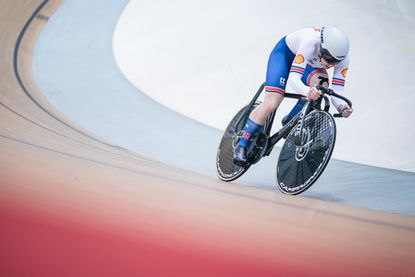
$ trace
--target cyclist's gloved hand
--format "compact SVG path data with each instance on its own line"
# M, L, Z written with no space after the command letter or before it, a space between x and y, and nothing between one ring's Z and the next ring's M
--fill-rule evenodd
M350 108L347 104L343 105L340 105L338 108L339 113L343 116L341 117L347 118L352 114L353 110L354 109Z
M320 96L321 94L319 90L318 90L314 87L310 87L310 88L306 96L307 96L308 99L313 100L317 100Z

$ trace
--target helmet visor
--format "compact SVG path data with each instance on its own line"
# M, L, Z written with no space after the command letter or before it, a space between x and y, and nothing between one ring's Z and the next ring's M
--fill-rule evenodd
M320 58L322 58L328 63L332 65L336 65L342 61L335 58L331 55L327 49L323 48L321 48L320 54Z

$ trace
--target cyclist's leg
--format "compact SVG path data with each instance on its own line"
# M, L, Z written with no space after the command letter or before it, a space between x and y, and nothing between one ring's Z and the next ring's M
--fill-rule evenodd
M301 111L304 106L305 102L305 100L303 99L299 99L295 105L289 113L290 114L288 114L282 118L282 123L283 127L285 125Z
M242 137L239 141L235 149L234 156L235 160L242 161L246 161L245 153L245 149L247 146L251 137L253 136L261 129L269 115L280 105L284 97L286 82L288 77L289 69L295 56L287 46L284 38L280 40L273 50L268 61L264 101L254 109L250 115L246 125L243 130Z
M250 120L251 118L254 122L258 122L260 125L264 125L265 122L268 117L280 104L284 98L283 94L272 92L266 91L264 101L254 109L250 115Z

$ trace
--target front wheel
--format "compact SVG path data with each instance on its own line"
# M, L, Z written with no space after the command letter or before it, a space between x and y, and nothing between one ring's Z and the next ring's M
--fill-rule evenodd
M329 161L334 148L336 137L336 127L334 119L329 113L322 111L313 111L305 117L301 135L301 146L296 146L294 139L295 126L288 136L281 150L277 166L277 186L283 193L295 195L303 192L309 188L319 177L324 170Z

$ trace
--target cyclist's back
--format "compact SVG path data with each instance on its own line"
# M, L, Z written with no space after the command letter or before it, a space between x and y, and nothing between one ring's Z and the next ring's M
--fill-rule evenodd
M311 28L304 28L289 34L286 37L286 41L287 45L293 53L297 53L300 48L300 46L306 46L310 49L311 53L309 54L314 54L312 50L318 51L318 47L320 43L320 35L319 28L313 28L309 27Z

